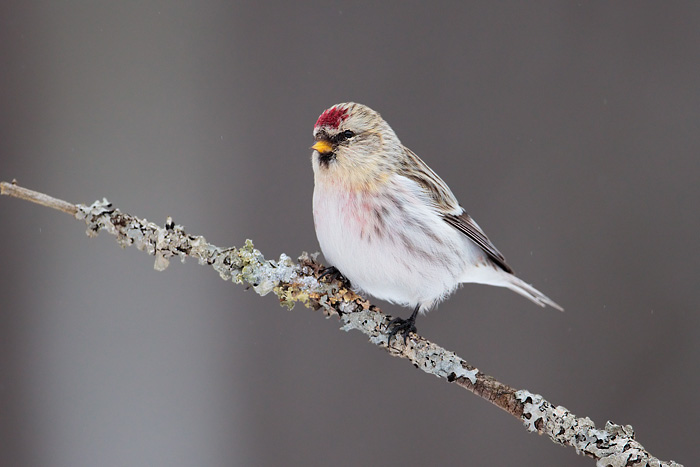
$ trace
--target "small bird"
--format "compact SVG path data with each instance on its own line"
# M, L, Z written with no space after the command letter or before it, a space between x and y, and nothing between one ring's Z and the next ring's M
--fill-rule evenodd
M389 340L399 332L406 340L410 332L416 332L415 321L418 313L425 313L456 290L461 283L480 283L508 288L541 306L548 305L563 311L559 305L527 283L516 277L503 256L459 203L446 183L413 152L401 144L396 134L378 112L358 103L340 103L320 114L313 131L312 162L314 174L313 212L316 234L325 258L332 265L323 274L343 275L356 289L380 299L414 308L409 319L395 318L389 323Z

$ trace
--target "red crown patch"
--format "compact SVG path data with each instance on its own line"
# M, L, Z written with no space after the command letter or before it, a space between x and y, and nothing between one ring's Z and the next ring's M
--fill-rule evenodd
M316 123L314 127L328 126L337 129L342 121L346 119L347 117L348 110L343 108L332 107L321 114Z

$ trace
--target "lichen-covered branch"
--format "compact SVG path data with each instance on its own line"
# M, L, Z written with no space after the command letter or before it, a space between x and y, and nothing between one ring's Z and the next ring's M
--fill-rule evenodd
M251 286L260 296L275 292L282 305L291 308L299 302L328 316L338 315L344 331L358 330L367 335L372 343L386 349L391 355L407 359L417 368L469 390L523 421L527 429L549 436L554 442L574 447L577 453L596 458L598 466L626 467L659 466L681 466L673 461L663 462L653 457L634 438L632 427L607 423L604 429L598 429L588 417L578 418L563 407L553 405L539 395L510 387L481 372L453 353L413 333L405 343L402 338L389 340L387 325L391 318L340 282L318 279L322 266L315 261L315 256L304 253L296 262L283 253L278 260L266 260L249 239L242 247L221 248L208 243L204 237L191 235L169 218L163 227L120 211L105 199L89 206L70 203L2 181L0 193L27 200L69 213L86 223L88 236L96 236L101 229L115 236L121 247L132 246L155 256L155 269L162 271L168 266L170 258L177 257L184 261L186 257L193 257L201 264L211 265L223 279Z

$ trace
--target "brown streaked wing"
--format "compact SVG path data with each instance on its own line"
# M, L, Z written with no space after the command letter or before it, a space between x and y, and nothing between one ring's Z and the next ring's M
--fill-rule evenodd
M447 223L451 225L466 235L471 240L475 243L488 255L491 260L507 272L513 274L513 270L506 262L505 258L500 252L492 243L471 217L465 212L459 215L444 215L443 217Z
M404 147L407 159L398 172L404 176L418 183L426 192L445 221L464 234L481 248L489 257L495 263L507 272L514 273L513 269L507 264L504 257L491 242L481 229L459 204L456 198L444 181L421 159L408 148Z
M412 151L404 146L403 148L407 159L401 166L398 173L418 183L426 192L441 214L454 214L462 211L457 200L447 185L429 166Z

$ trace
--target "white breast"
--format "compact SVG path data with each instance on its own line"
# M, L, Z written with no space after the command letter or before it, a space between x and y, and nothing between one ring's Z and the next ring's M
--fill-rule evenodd
M372 192L360 190L353 191L328 181L316 179L313 200L314 218L317 236L326 260L348 278L355 287L378 298L407 306L421 305L426 310L453 291L458 286L458 280L468 264L476 262L482 252L460 233L446 223L430 205L430 201L416 183L404 177L396 175L379 189Z

